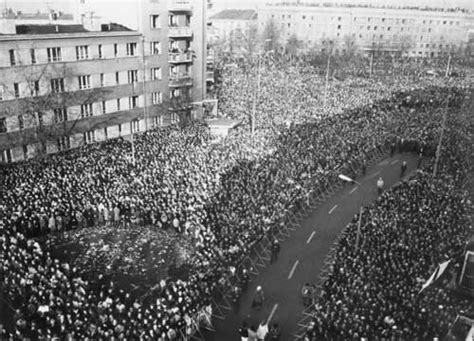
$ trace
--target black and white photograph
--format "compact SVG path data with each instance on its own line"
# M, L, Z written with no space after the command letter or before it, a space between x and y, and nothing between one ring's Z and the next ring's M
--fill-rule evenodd
M470 0L0 0L0 340L249 341L474 341L474 2Z

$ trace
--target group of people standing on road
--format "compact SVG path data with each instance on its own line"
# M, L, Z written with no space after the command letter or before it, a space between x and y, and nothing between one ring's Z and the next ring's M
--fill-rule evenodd
M269 124L260 128L253 137L243 128L237 130L222 142L212 143L208 128L196 123L183 127L174 126L145 132L135 138L135 163L131 157L131 143L121 138L86 146L38 160L0 167L0 250L4 265L1 270L2 289L15 309L15 325L2 333L1 337L30 338L124 338L175 339L180 332L191 333L197 316L209 311L213 296L229 287L226 277L230 267L238 268L241 260L264 235L272 235L274 230L307 202L315 191L321 191L341 172L349 175L356 171L360 160L374 151L384 149L392 140L417 150L432 146L438 130L437 111L443 94L450 93L454 103L464 96L463 87L429 87L413 90L392 85L377 93L374 86L358 87L355 80L344 81L330 96L327 117L316 109L310 121L310 108L319 108L320 98L313 97L320 84L311 80L305 86L306 76L288 69L290 76L298 79L286 98L276 91L287 84L278 68L269 67L263 72L267 87L261 101L266 113L274 112ZM67 260L57 259L51 255L49 247L36 237L79 228L94 228L106 224L139 225L149 228L174 229L192 240L196 247L196 256L188 260L191 270L186 280L165 279L156 285L146 301L125 292L107 278L86 280L80 269L71 267ZM235 117L244 117L246 106L239 100L248 92L244 78L235 78L241 81L242 91L235 91L231 85L222 106ZM286 124L288 113L296 115L294 122L308 121L304 125ZM235 96L233 104L229 99L233 91ZM280 109L292 103L288 111Z

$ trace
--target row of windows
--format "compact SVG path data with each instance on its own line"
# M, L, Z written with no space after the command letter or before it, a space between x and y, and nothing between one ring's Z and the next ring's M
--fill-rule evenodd
M103 45L99 44L94 51L92 47L88 45L75 46L76 60L103 59L110 57L105 55ZM47 62L50 63L63 61L63 48L59 47L50 47L46 49ZM129 57L138 56L138 44L134 42L125 44L125 54ZM158 55L162 53L161 44L159 41L151 41L149 44L149 55ZM9 53L10 66L15 66L20 65L16 50L10 48ZM38 49L31 48L29 52L30 60L31 64L38 64ZM116 58L119 56L120 48L120 44L115 43L113 46L113 57Z
M13 83L13 94L16 99L26 95L35 96L40 95L40 84L39 80L29 81L27 85L27 89L22 91L19 83ZM50 91L53 93L60 93L71 90L66 89L64 78L55 78L50 80ZM104 73L99 74L100 87L124 84L122 79L123 74L120 72L115 72L115 83L110 85L110 80L106 83L106 77ZM92 89L92 76L90 75L77 76L78 88L80 90ZM138 83L138 70L127 70L127 84L133 84ZM150 80L162 80L162 70L160 67L150 68ZM0 86L0 101L1 101L6 99L4 86ZM170 67L170 72L176 73L176 67Z
M365 22L378 21L382 22L390 21L394 21L398 24L402 23L403 24L407 23L407 21L414 22L414 19L410 19L402 18L403 19L395 18L388 18L364 17L353 17L353 22ZM422 24L426 25L427 24L448 25L452 26L453 25L459 26L461 21L443 20L423 20ZM321 14L315 18L318 20L323 19L329 20L328 16ZM304 20L311 18L311 20L314 20L314 16L309 16L303 15L300 17ZM292 15L288 15L282 14L281 17L283 19L292 19ZM342 21L342 17L338 16L336 21ZM276 15L272 13L271 18L275 19ZM336 19L335 17L331 17L330 21L334 21Z
M160 28L161 28L160 15L156 14L152 14L151 16L150 14L150 27L155 29ZM168 26L171 27L177 27L179 23L178 22L178 16L176 15L171 14L169 15L168 16ZM185 19L184 26L189 27L191 23L191 15L185 15Z
M128 107L127 109L123 107L124 98L119 98L115 100L100 102L99 111L95 110L93 102L80 105L80 118L87 118L96 115L107 114L111 112L110 107L115 103L114 110L118 111L130 109L134 109L139 107L139 96L128 97ZM22 130L26 128L25 121L30 118L36 121L35 125L44 126L44 113L38 112L33 115L28 116L24 115L18 115L18 130ZM58 108L53 110L53 123L61 123L69 120L68 109L66 108ZM151 94L152 104L157 105L163 103L163 96L161 92L154 92ZM6 118L0 118L0 133L4 133L8 132L7 123ZM174 98L182 94L171 91L169 97Z

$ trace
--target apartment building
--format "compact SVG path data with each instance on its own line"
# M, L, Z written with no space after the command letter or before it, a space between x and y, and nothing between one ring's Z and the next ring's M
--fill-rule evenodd
M110 5L90 0L78 0L76 16L88 17L90 13L95 13L104 19L123 24L141 33L143 37L144 51L144 63L147 71L157 67L162 67L162 76L167 82L164 96L175 102L182 102L189 98L192 105L192 116L199 118L204 115L203 109L207 99L206 90L208 82L213 82L207 69L207 55L206 24L208 1L200 0L123 0L118 4L120 11L110 10ZM172 115L172 122L176 121L176 115Z
M92 0L77 0L74 21L68 16L49 16L42 21L25 15L29 19L18 24L18 13L0 20L0 162L14 162L30 158L39 153L52 153L90 143L150 129L154 127L178 122L180 115L189 114L196 118L203 117L205 110L217 109L216 101L207 99L206 89L213 81L213 74L207 70L206 26L205 17L207 2L196 0L170 0L165 4L161 1L136 1L130 0L131 11L127 13L127 18L133 18L130 26L112 23L113 15L103 24L98 23ZM109 8L110 13L124 12Z
M260 8L258 14L259 27L262 31L267 21L274 20L280 29L283 42L287 40L294 33L301 42L304 48L324 49L330 43L335 53L340 53L352 46L357 46L360 50L368 52L376 50L389 52L398 51L410 56L431 57L446 56L450 53L464 51L468 42L468 32L474 25L474 16L466 10L417 9L409 8L365 6L344 6L285 3L267 6Z

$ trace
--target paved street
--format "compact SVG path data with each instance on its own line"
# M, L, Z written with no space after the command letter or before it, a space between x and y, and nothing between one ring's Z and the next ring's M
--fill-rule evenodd
M277 261L260 270L259 276L255 277L249 285L249 289L242 295L239 312L229 312L225 320L214 319L215 333L206 333L205 338L210 341L226 341L239 340L238 329L243 320L247 318L251 325L257 326L261 321L271 317L271 322L278 322L282 330L282 341L292 340L294 334L297 330L297 323L302 317L301 313L304 308L300 297L301 287L305 282L315 283L324 264L324 260L335 240L340 233L358 211L361 203L366 205L377 198L376 181L381 175L385 183L385 189L400 181L400 169L402 161L406 160L408 164L406 177L416 170L418 160L416 156L411 154L395 154L392 158L388 157L368 169L365 177L356 179L362 186L347 184L320 206L302 220L301 225L288 239L281 243L281 251ZM255 290L258 285L263 287L265 294L265 302L259 313L250 307Z

